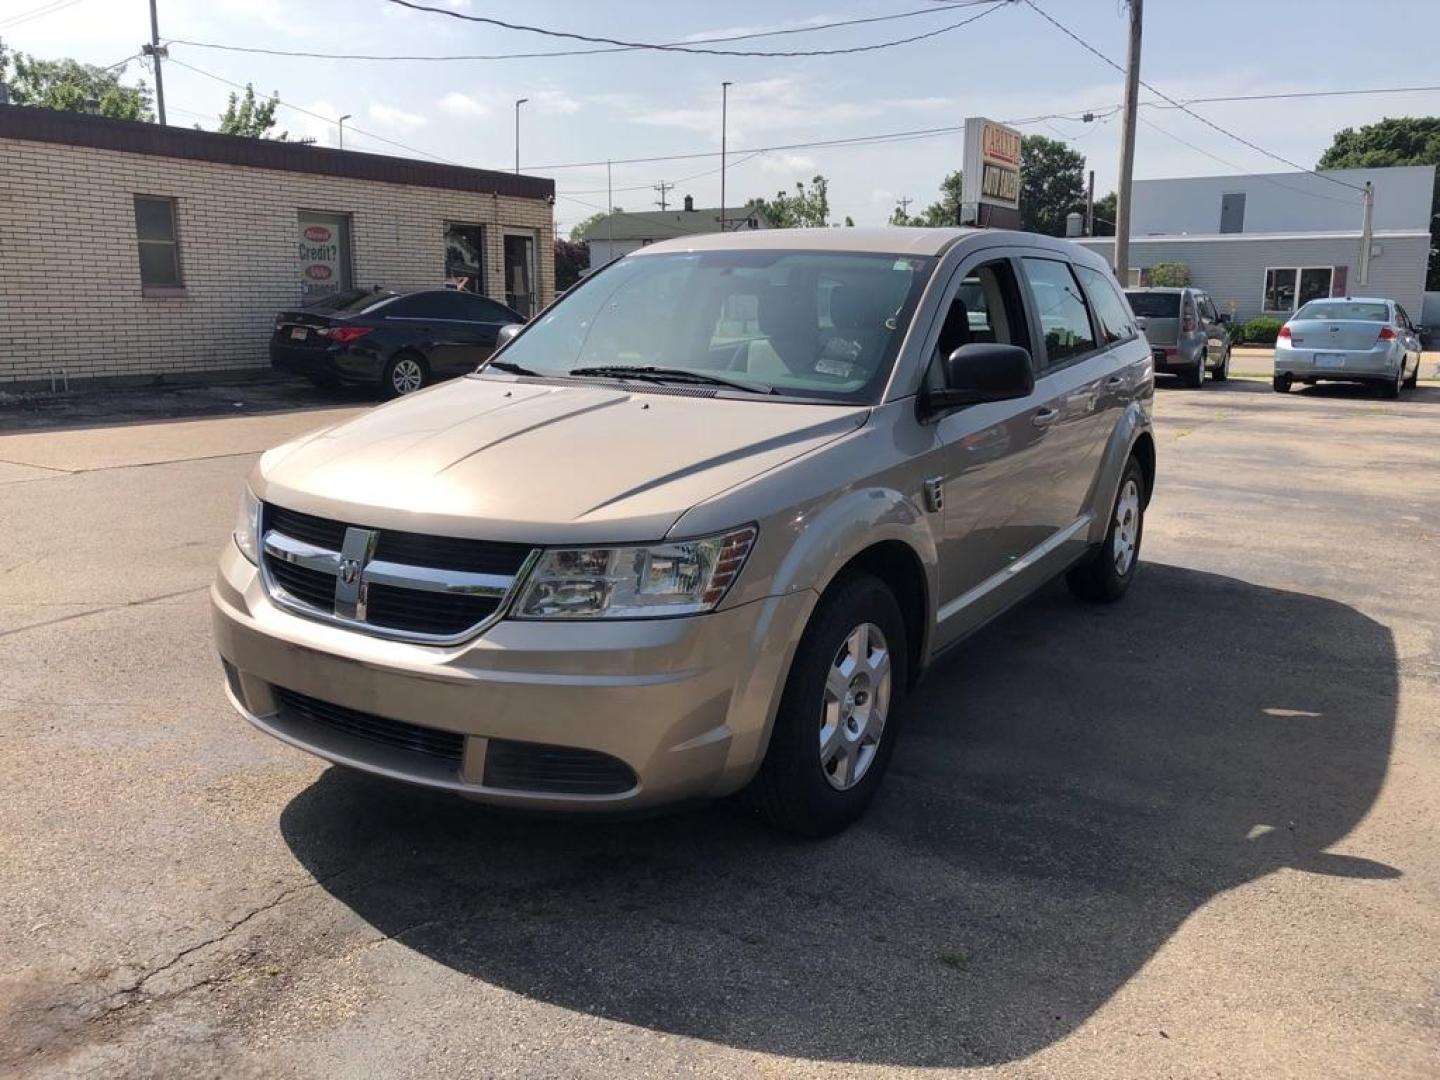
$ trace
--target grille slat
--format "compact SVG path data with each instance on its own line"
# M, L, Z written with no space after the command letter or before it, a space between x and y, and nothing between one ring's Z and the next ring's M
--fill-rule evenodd
M486 753L484 779L485 786L524 791L564 794L621 794L635 787L637 779L630 767L618 759L593 750L495 739L490 739Z
M365 623L378 629L422 637L453 639L464 635L495 614L503 602L500 598L406 588L400 585L369 583L366 589ZM372 558L394 564L441 571L448 570L515 578L532 550L528 545L429 535L377 527ZM349 525L267 503L262 517L264 529L328 551L341 552ZM334 615L336 578L331 574L288 563L267 553L264 560L272 581L294 599L315 609L318 615Z
M415 725L343 707L276 686L273 691L283 715L292 720L298 719L394 749L442 760L458 767L463 757L464 735Z

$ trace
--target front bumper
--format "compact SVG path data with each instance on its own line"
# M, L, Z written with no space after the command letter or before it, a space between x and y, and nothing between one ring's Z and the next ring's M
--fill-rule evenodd
M1277 345L1274 356L1274 370L1277 375L1289 374L1296 379L1318 379L1342 381L1389 382L1395 379L1403 353L1388 343L1367 351L1355 350L1344 351L1317 349L1299 349ZM1339 363L1323 361L1327 357L1339 358Z
M499 622L471 642L444 648L381 640L293 615L271 604L254 566L228 543L211 594L216 645L223 660L232 704L259 729L318 756L364 770L498 804L549 810L616 811L727 794L744 785L758 768L791 656L815 597L809 592L767 598L699 617L605 622ZM512 769L500 787L486 760L491 747L547 747L556 761L568 750L623 762L635 780L626 790L566 790L551 777L529 789ZM286 706L297 694L362 717L342 731ZM427 732L463 746L454 760L419 751Z

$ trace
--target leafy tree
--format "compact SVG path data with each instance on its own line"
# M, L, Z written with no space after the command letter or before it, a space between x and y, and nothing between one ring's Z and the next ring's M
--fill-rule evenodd
M829 225L828 181L823 175L815 175L808 190L802 181L795 184L795 194L791 195L782 190L771 200L753 198L747 202L746 208L760 211L775 228L808 227L825 227Z
M1118 195L1113 191L1096 200L1094 206L1094 236L1111 236L1115 235Z
M275 113L279 102L278 94L274 94L266 101L257 100L252 83L247 83L243 98L233 91L229 96L227 107L220 117L217 130L223 134L260 138L275 138L280 141L288 141L289 131L283 131L277 136L272 136L271 131L276 125Z
M943 227L959 225L963 185L963 173L958 170L948 174L940 183L940 199L930 204L925 210L913 215L908 214L898 206L890 219L890 224L929 227Z
M1064 236L1066 215L1073 211L1083 211L1085 200L1084 157L1060 141L1037 135L1027 135L1022 138L1021 155L1020 207L1022 229L1053 236Z
M569 238L572 242L583 242L589 229L608 215L603 211L598 211L571 227ZM615 212L621 212L621 207L614 207Z
M1187 264L1179 262L1161 262L1152 267L1150 271L1150 284L1157 287L1184 287L1191 284L1191 279Z
M554 257L556 284L556 291L564 291L579 281L582 273L589 265L589 243L557 238L554 243Z
M1318 167L1322 169L1384 167L1410 165L1440 165L1440 117L1385 118L1378 123L1358 128L1345 128L1335 135L1331 145L1320 157ZM1432 195L1430 224L1431 238L1426 288L1440 291L1440 187Z
M44 60L19 52L11 53L0 41L0 81L8 84L12 104L76 112L128 120L154 121L150 93L143 81L134 86L121 86L119 79L125 66L106 68L80 63L72 59Z

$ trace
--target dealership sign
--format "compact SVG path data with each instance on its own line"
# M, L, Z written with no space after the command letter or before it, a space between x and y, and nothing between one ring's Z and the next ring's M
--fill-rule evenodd
M302 298L307 302L336 292L341 285L342 263L343 254L338 222L317 220L318 215L308 218L303 214L299 221L299 253Z
M984 118L968 118L965 123L962 201L962 223L1001 228L1019 228L1019 217L1021 153L1021 133L1015 129Z

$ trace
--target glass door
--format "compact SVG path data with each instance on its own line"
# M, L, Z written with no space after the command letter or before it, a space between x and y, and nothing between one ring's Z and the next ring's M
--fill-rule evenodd
M528 319L535 313L536 305L535 287L536 283L535 240L533 233L506 232L503 242L506 304Z

